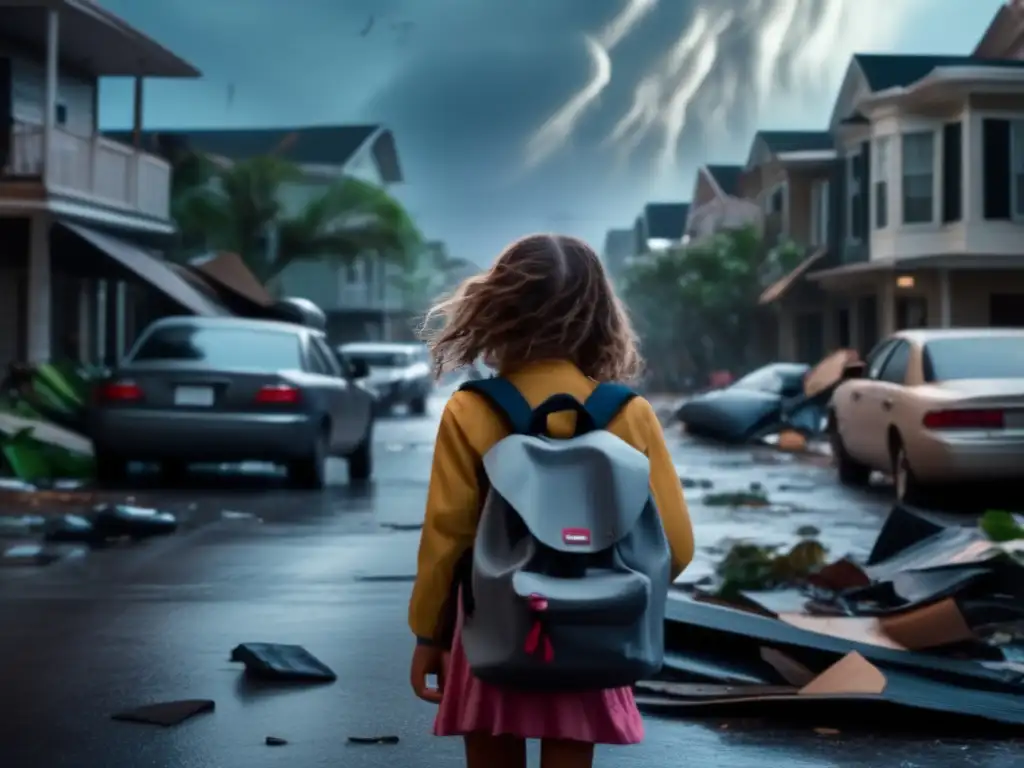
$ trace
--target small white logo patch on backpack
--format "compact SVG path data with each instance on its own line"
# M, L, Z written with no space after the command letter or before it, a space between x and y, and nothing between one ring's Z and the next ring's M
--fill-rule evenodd
M562 531L563 542L567 545L574 545L587 546L591 544L591 533L589 529L579 528L567 528Z

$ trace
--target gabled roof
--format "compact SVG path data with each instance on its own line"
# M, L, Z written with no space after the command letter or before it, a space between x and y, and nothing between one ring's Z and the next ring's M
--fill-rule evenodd
M377 125L340 125L286 128L210 129L162 129L143 132L143 145L165 151L171 143L206 154L237 160L273 153L291 162L302 165L345 166L368 141L374 139L373 152L386 182L401 181L401 174L393 137L389 131ZM131 144L133 138L132 131L111 131L104 134L115 140Z
M681 240L684 234L690 206L689 203L648 203L644 209L645 231L646 239Z
M607 260L612 261L633 255L635 234L633 229L611 229L606 232L603 254Z
M974 57L991 58L999 58L1012 55L1024 31L1024 4L1017 0L1010 0L999 8L973 52Z
M739 183L743 170L743 166L739 165L705 165L704 169L724 195L736 195L738 191Z
M756 137L764 141L770 151L774 154L780 154L790 152L828 150L835 149L835 139L829 132L824 131L759 131Z
M860 68L871 91L875 92L892 88L908 86L928 76L937 68L946 67L1013 68L1024 69L1024 61L1003 59L990 59L964 55L958 56L882 54L857 54L852 58Z

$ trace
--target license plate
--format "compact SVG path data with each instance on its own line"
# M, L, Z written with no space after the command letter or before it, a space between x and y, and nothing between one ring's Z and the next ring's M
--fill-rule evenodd
M205 407L211 407L214 403L214 390L210 387L178 387L175 389L174 398L175 405L182 406Z

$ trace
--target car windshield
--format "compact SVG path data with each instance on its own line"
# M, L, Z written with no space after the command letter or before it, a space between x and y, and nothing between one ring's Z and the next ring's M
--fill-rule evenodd
M925 361L925 374L928 381L936 382L955 380L1009 379L1024 378L1024 335L1019 336L971 337L940 339L928 342L924 345Z
M389 367L403 367L410 364L410 355L406 352L347 352L343 350L343 353L350 359L363 361L367 366L372 368Z
M302 368L300 344L298 334L257 328L209 328L181 325L158 328L145 337L131 361L197 363L225 369L266 370L297 370Z

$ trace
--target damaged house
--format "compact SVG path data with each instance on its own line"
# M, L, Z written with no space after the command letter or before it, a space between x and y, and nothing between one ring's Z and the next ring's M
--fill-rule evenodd
M160 157L143 150L140 136L144 77L193 78L200 74L192 65L92 2L28 0L4 7L0 20L0 110L4 111L0 141L0 227L4 249L0 257L0 366L19 360L39 361L61 357L90 362L115 360L132 341L137 329L147 321L139 312L220 315L223 310L164 262L160 255L176 231L170 215L171 166ZM110 76L135 78L134 130L121 141L102 136L98 129L98 90L100 78Z
M391 131L378 125L330 125L281 128L208 129L163 129L146 132L142 142L166 154L183 149L199 152L228 164L267 154L276 154L299 168L302 179L282 186L282 204L287 215L294 215L341 177L353 177L388 190L403 180L395 139ZM305 298L325 310L329 337L339 342L368 339L405 340L411 332L410 313L396 279L401 267L370 256L347 265L323 261L298 261L287 266L276 280L276 294ZM128 133L112 132L107 135L123 139ZM229 283L252 282L243 276Z

